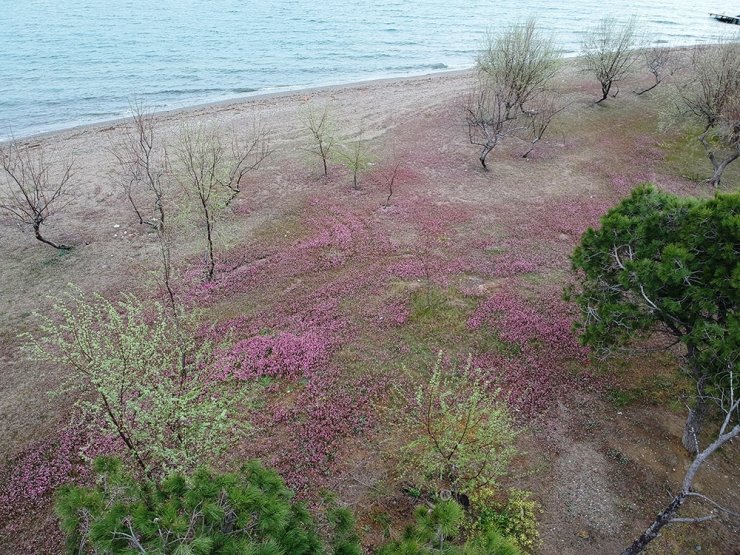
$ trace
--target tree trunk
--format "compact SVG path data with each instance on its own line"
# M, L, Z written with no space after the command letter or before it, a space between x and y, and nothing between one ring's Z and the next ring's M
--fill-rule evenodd
M692 370L692 374L697 386L697 395L694 407L689 410L682 438L682 444L690 454L695 454L699 452L698 438L700 434L702 422L707 409L707 402L704 395L706 378L696 361L697 354L695 345L689 344L687 347L687 360Z
M658 86L661 82L662 81L656 81L656 83L655 83L649 87L641 91L636 93L636 95L641 95L648 92Z
M139 221L139 225L143 225L145 222L137 206L133 197L131 188L133 184L129 184L126 190L127 197Z
M721 180L722 175L727 166L736 159L740 156L740 154L734 154L729 158L716 163L716 159L712 159L714 170L713 175L707 182L714 187L719 187Z
M493 149L493 147L489 146L484 146L482 149L479 159L481 163L483 168L488 171L488 168L486 164L486 159L488 155Z
M699 451L698 438L700 434L703 420L706 410L707 404L703 397L698 397L694 408L690 409L686 422L682 438L682 443L684 447L689 453L694 454Z
M208 263L208 268L207 281L212 281L215 273L215 263L213 241L213 223L207 202L202 200L202 206L203 208L206 226L207 249Z
M37 240L41 242L51 246L56 249L61 250L70 250L73 248L67 245L61 244L57 244L53 242L46 239L41 235L40 228L41 222L37 223L34 223L33 227L35 236Z
M668 506L657 516L655 520L648 528L630 547L623 551L621 555L635 555L643 551L648 544L653 540L658 537L660 530L667 524L669 524L685 500L685 494L682 492L674 498Z
M161 197L162 196L158 196L155 202L156 209L159 215L159 220L157 223L157 229L160 233L164 231L165 221L165 215L164 208Z
M718 160L714 152L705 138L711 129L708 125L703 134L699 136L699 140L702 144L709 159L712 164L714 170L713 175L707 182L716 188L720 185L722 175L727 166L739 157L740 157L740 146L737 151L724 160Z
M212 223L209 221L207 224L207 231L208 253L209 262L208 277L208 281L212 281L215 273L215 263L213 243L212 232Z
M118 420L115 415L107 398L101 392L100 394L107 414L118 434L124 443L137 464L138 464L146 476L151 478L151 472L148 468L131 439L124 429L123 423Z
M600 103L608 98L612 83L613 82L609 81L605 83L603 81L601 85L602 91L602 95L603 95L600 99L595 102L596 104Z
M702 464L716 451L726 443L731 441L740 435L740 424L736 425L728 432L724 432L731 416L738 407L735 403L727 415L724 423L717 438L703 451L697 455L685 474L680 492L675 496L671 502L656 518L648 528L630 547L623 551L621 555L634 555L643 551L648 544L658 536L661 529L667 524L679 522L692 523L704 522L712 519L716 516L712 514L703 517L689 518L676 518L676 514L688 496L692 495L692 487L694 479ZM716 508L726 511L710 499L700 495Z
M531 141L531 143L529 149L521 156L524 158L528 158L528 156L534 149L538 141L539 143L540 138L538 137Z

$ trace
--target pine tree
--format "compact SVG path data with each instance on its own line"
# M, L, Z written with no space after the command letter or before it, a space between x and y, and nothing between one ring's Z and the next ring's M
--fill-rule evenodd
M282 554L307 555L331 553L335 555L360 555L360 549L354 531L354 521L348 511L335 508L329 516L335 528L334 540L328 548L319 536L314 520L303 504L297 502L278 474L254 461L247 463L239 472L220 474L201 468L189 476L177 473L157 482L138 480L125 471L119 460L111 458L98 458L94 465L98 479L96 487L65 486L57 492L56 507L63 531L67 534L67 553L121 554L148 553L183 555L278 555Z

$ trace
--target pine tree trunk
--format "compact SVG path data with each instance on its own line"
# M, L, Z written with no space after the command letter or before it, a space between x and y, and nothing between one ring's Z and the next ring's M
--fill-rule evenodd
M623 551L621 555L635 555L643 551L648 544L653 540L658 537L660 530L671 521L685 500L685 496L683 492L674 498L670 504L657 516L655 520L648 528L630 547Z
M699 451L698 439L701 429L704 414L706 407L706 403L701 399L697 399L696 406L690 410L686 421L682 438L682 443L684 447L689 453L694 454Z
M705 390L705 377L696 361L697 354L695 346L689 344L688 349L687 358L692 370L693 377L696 381L697 387L697 395L694 407L690 409L686 421L682 438L682 444L690 454L697 454L699 450L698 440L701 430L702 423L707 409L707 403L704 396Z

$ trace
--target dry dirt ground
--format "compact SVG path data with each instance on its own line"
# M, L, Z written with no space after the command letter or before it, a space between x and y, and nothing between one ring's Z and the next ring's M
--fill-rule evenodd
M446 276L440 282L486 294L507 284L535 297L540 290L559 291L567 281L567 256L585 227L638 183L647 180L678 194L711 195L712 191L695 178L711 168L681 132L659 133L655 97L631 95L629 82L617 98L594 107L597 86L572 65L564 71L560 85L572 103L528 160L520 157L524 145L508 142L491 154L489 173L480 169L475 148L468 144L462 106L472 77L468 73L444 74L317 90L159 115L158 134L172 146L182 126L203 122L248 135L256 121L268 127L273 153L259 171L248 176L244 194L220 228L219 253L229 280L245 267L270 258L308 233L306 214L316 215L326 203L345 211L366 232L349 253L339 250L328 255L343 260L339 271L374 271L375 266L356 255L373 240L375 229L390 236L403 261L412 257L421 244L416 218L456 218L433 254L448 263L464 257L467 246L492 240L544 260L538 269L515 279L486 277L470 272ZM642 357L590 373L597 378L573 381L581 385L560 389L550 404L522 420L521 452L507 484L529 489L540 503L541 554L617 553L634 539L675 490L689 461L679 445L685 409L677 396L687 388L675 374L675 357ZM55 157L75 156L74 203L48 223L46 234L76 247L70 252L57 252L33 240L32 234L4 223L0 245L0 453L4 458L6 479L26 446L51 436L66 423L73 399L48 397L63 378L62 369L29 361L22 355L20 333L35 329L34 312L45 312L67 283L109 295L133 289L143 296L156 291L157 246L152 236L136 223L111 172L115 160L109 150L120 140L123 121L32 139ZM330 482L342 499L356 509L370 547L382 537L380 520L370 517L379 511L392 517L397 527L414 504L387 480L392 471L381 453L383 427L343 439L342 450L348 461ZM389 207L382 207L386 194L381 177L369 173L359 191L351 191L347 174L334 166L330 179L322 179L305 162L306 132L301 122L309 106L326 106L343 134L351 136L361 129L377 156L376 168L391 158L401 160L405 171ZM302 275L278 275L246 292L240 289L229 302L219 301L208 315L216 321L281 307L291 290L315 291L328 282L328 272ZM697 526L675 525L650 547L651 553L739 553L738 522L712 522ZM398 362L393 355L424 339L373 329L371 317L359 322L357 339L336 355L335 363L351 359L353 369L375 356L391 365ZM52 553L59 550L47 499L36 514L23 517L23 527L4 528L0 540L0 553ZM697 486L732 507L740 507L738 446L733 444L716 457L699 476ZM198 265L199 243L186 231L177 253L181 270ZM734 191L740 184L737 166L728 171L722 188ZM430 333L428 352L444 347L439 336ZM420 285L398 282L395 286L414 296ZM467 300L448 305L469 316ZM259 445L244 447L244 455L260 455ZM566 221L540 229L539 224L557 217ZM660 387L649 377L661 375Z

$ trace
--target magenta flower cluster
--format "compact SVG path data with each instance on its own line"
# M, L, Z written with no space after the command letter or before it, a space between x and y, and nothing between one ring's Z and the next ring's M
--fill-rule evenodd
M99 455L109 454L118 450L120 446L117 438L94 434L80 424L68 426L49 438L32 444L15 457L13 464L8 466L9 473L0 480L0 513L10 517L23 511L33 510L48 500L56 488L66 483L79 483L89 478L90 472L88 461ZM8 518L8 524L12 526L12 518Z
M278 469L292 487L303 493L312 488L326 484L328 478L341 462L341 456L345 454L349 439L357 436L373 424L373 404L379 394L387 385L385 379L369 376L358 378L343 376L341 371L335 368L327 368L315 374L302 390L298 392L294 403L288 407L278 405L274 407L272 429L281 429L287 436L285 445L279 450L269 449L271 464Z
M572 329L574 314L570 305L556 298L537 299L539 307L536 309L513 292L506 290L499 290L482 303L468 320L468 326L473 329L478 329L485 324L494 328L501 340L516 345L525 351L532 343L539 343L548 350L556 352L560 358L583 359L587 351L579 345Z
M481 353L474 359L475 366L486 370L495 384L502 387L510 405L525 414L530 415L544 410L563 388L572 385L572 379L579 379L568 372L568 365L575 361L582 365L587 364L588 351L579 344L572 329L574 314L571 306L554 295L545 295L530 303L509 289L498 290L482 303L468 320L468 326L472 329L488 328L502 341L513 346L515 350L510 353Z
M261 335L238 341L224 353L217 357L218 374L222 379L231 376L241 380L265 376L296 379L306 374L325 363L328 357L328 342L315 333L297 335L287 332L279 332L273 335Z

